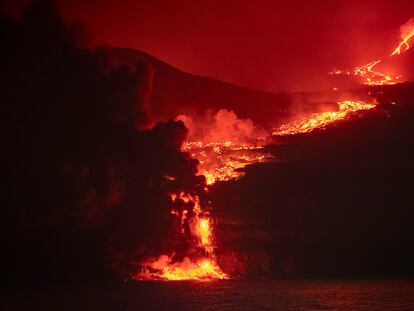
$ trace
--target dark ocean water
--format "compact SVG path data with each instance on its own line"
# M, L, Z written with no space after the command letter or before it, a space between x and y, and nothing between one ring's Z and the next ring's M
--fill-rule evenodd
M40 290L23 293L15 293L9 292L2 302L2 310L134 310L292 310L414 310L414 280L373 280L285 281L263 280L229 280L223 281L189 282L144 282L124 285L120 287L100 289Z

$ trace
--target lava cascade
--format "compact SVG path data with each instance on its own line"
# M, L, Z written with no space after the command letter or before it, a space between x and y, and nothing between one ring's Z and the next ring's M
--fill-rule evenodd
M170 198L175 206L182 206L178 208L173 208L170 212L171 217L174 217L182 240L191 240L192 245L186 256L180 260L176 260L176 253L164 254L156 258L152 258L142 263L142 271L133 278L140 280L191 280L228 279L228 275L222 272L217 262L215 251L216 245L214 239L214 220L211 216L207 204L201 202L199 195L182 192L171 194ZM226 181L239 178L244 175L239 169L251 164L269 161L271 157L263 151L264 147L263 142L251 135L254 131L249 120L239 120L232 111L221 110L216 115L217 119L226 121L214 123L213 128L224 126L221 130L224 136L217 141L208 135L197 141L186 141L182 146L182 151L188 153L194 158L199 160L198 173L206 178L206 186L204 190L208 193L208 187L218 181ZM243 136L247 134L245 138L232 141L230 137ZM234 127L238 129L235 134Z
M215 246L213 232L213 220L207 208L203 209L198 195L193 195L183 192L171 194L171 201L182 207L181 209L172 209L170 213L180 225L179 233L183 239L190 239L193 244L189 255L184 257L182 260L174 261L175 253L169 255L163 254L157 258L153 258L142 263L143 270L134 277L136 280L199 280L222 279L227 279L228 275L222 272L219 266L214 252Z

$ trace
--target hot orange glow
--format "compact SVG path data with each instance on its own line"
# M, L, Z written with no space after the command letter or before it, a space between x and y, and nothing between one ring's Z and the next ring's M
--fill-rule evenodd
M200 161L199 169L199 173L205 176L208 186L218 181L225 181L242 177L244 173L237 170L251 164L266 162L270 160L271 156L263 152L263 146L254 144L237 144L230 141L220 142L205 142L200 141L196 142L186 142L183 146L183 151L189 152L192 156Z
M162 255L158 258L152 259L142 264L143 268L134 278L138 280L195 280L218 279L226 279L229 277L222 272L216 261L214 250L215 248L213 236L213 223L208 211L202 208L198 196L189 194L184 192L170 194L173 201L180 200L187 204L192 204L192 216L188 217L189 212L185 208L181 213L176 210L171 210L171 215L178 217L181 225L181 234L186 236L188 235L195 241L194 246L194 250L199 250L194 255L185 257L180 261L174 261L174 254L170 256L166 255ZM184 229L187 223L189 226L189 230Z
M148 260L142 264L142 270L134 279L181 280L216 279L227 279L227 275L220 270L215 253L214 221L205 205L197 195L183 192L169 194L174 206L169 215L177 220L174 224L180 224L179 232L186 244L191 243L191 247L184 258L178 259L175 253ZM266 130L256 128L251 120L241 120L231 111L221 110L215 115L214 122L210 124L210 131L198 141L188 141L183 144L182 151L190 153L192 157L199 160L198 174L205 176L207 186L218 181L225 181L241 177L244 173L238 170L250 164L269 161L271 156L264 152L264 138L267 134ZM190 117L183 115L179 118L190 128L194 128L194 123ZM167 181L176 181L169 176L163 176ZM208 192L208 186L204 189Z
M361 78L363 84L370 85L390 85L398 83L402 75L393 75L389 73L384 73L374 69L377 65L381 63L384 59L380 59L361 66L356 67L353 71L353 75ZM401 41L388 58L401 54L407 51L410 47L409 42L414 36L414 19L410 19L408 22L401 27ZM341 75L345 73L340 70L337 70L329 73L329 74L334 75ZM348 70L345 74L349 75L351 74Z
M178 261L174 253L151 259L142 264L142 271L136 275L134 279L145 280L191 280L224 279L230 278L219 267L215 253L214 228L214 222L207 208L201 204L200 199L197 195L184 192L170 194L171 201L179 205L184 203L184 207L173 208L170 212L171 217L175 217L180 227L179 232L186 241L191 241L191 248L185 256ZM205 176L207 185L211 185L218 181L226 181L239 178L245 174L240 169L252 164L271 161L273 157L264 151L264 143L270 134L265 130L264 134L258 130L251 121L238 119L233 111L227 111L222 109L216 114L214 123L207 135L197 141L188 141L183 144L182 151L190 153L192 157L199 160L198 174ZM357 112L372 109L376 104L359 101L345 100L338 103L338 111L315 113L302 119L298 119L274 129L271 134L275 136L293 135L326 129L329 125L345 119ZM380 59L358 67L351 71L333 71L332 75L353 75L362 79L363 83L369 85L378 85L395 84L400 77L381 72L375 69L384 59ZM406 51L410 48L409 41L414 35L414 23L411 19L401 30L401 41L389 57L393 57ZM197 127L190 117L181 114L179 120L184 122L189 129ZM175 177L163 176L166 180L175 181Z
M191 239L193 250L181 260L176 260L175 253L171 255L165 255L149 260L142 264L143 268L141 272L134 277L139 280L191 280L224 279L230 278L219 267L215 254L214 223L208 209L202 206L200 199L197 195L184 192L170 194L171 201L177 203L182 202L186 207L179 209L174 208L170 212L171 217L177 217L177 222L180 226L180 233L186 240ZM220 141L216 142L205 141L183 143L182 150L190 153L193 158L199 159L199 173L205 176L208 184L212 184L218 181L225 181L240 178L244 173L236 170L251 164L270 161L272 157L264 152L264 146L260 144L246 143L235 143L231 141ZM339 110L335 112L325 112L313 114L309 117L286 124L273 131L272 135L291 135L308 132L318 129L322 129L335 122L346 118L349 114L362 110L372 109L376 105L357 101L344 101L339 103Z
M329 125L340 120L344 119L351 114L363 110L368 110L373 108L377 105L370 103L366 103L359 101L349 101L338 102L339 110L335 112L326 112L316 113L306 118L294 121L290 123L281 126L273 131L272 135L282 136L287 135L291 135L310 132L319 129L324 129Z
M393 52L391 55L391 56L400 54L403 52L407 51L410 47L408 43L408 42L414 35L414 28L409 35L405 38L403 40Z
M196 261L190 260L187 256L180 262L172 263L172 258L166 255L161 255L157 260L147 264L160 273L153 274L148 269L140 273L137 279L142 280L168 280L172 281L185 280L201 280L224 279L228 279L227 275L223 273L214 260L205 258Z
M397 55L402 53L406 51L410 48L409 41L410 40L414 37L414 21L413 19L409 20L406 24L402 26L401 31L401 41L400 43L392 53L391 56Z
M382 60L377 60L361 66L355 68L352 73L353 75L362 79L362 83L368 85L392 85L397 83L401 77L401 75L394 75L383 73L374 69L377 65L381 63ZM335 75L343 75L341 74L351 75L351 71L344 72L340 70L333 71L328 74Z
M358 67L354 69L354 75L362 78L366 80L365 81L364 84L369 85L389 85L397 83L394 81L399 79L399 76L392 77L391 75L382 73L378 71L373 70L373 68L381 62L381 60L377 60L368 64Z
M200 238L201 245L205 246L209 253L212 252L212 247L210 238L211 232L210 226L210 222L208 218L199 218L196 227L197 234Z

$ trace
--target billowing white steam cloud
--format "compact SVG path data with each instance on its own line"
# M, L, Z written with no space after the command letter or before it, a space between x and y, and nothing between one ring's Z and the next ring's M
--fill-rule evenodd
M239 119L235 113L231 110L221 109L214 116L208 115L202 117L196 116L180 115L175 119L183 121L189 131L189 140L200 140L206 142L210 142L231 141L236 144L249 143L257 143L265 140L269 135L266 130L256 125L249 119Z

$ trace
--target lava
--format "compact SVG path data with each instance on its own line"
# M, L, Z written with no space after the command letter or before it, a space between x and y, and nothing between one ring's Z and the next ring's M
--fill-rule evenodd
M406 51L410 48L409 41L413 36L414 38L414 18L411 18L410 20L401 27L401 41L400 43L395 49L392 53L391 56L397 55L402 53Z
M227 181L233 179L237 179L243 176L244 172L238 171L248 165L258 163L268 162L272 157L268 154L263 152L264 146L259 144L246 143L238 144L231 141L208 142L198 141L196 142L186 142L183 146L183 150L189 152L195 158L199 160L199 173L205 176L208 186L218 181Z
M387 73L383 73L377 70L373 69L385 59L378 59L380 60L373 61L367 64L354 68L353 75L362 79L362 83L368 85L389 85L396 84L402 76L400 75L394 75ZM387 58L393 57L407 51L410 47L409 42L414 36L414 19L412 18L406 23L401 27L401 40L397 47L393 51ZM328 73L332 75L337 75L344 74L344 72L340 70ZM345 75L349 75L351 74L348 70Z
M177 256L175 252L150 259L142 264L142 271L133 278L139 280L197 280L226 279L230 277L219 268L215 254L214 227L214 222L207 207L202 204L198 195L185 192L171 193L171 201L182 208L175 208L170 211L170 215L175 218L180 228L178 232L185 241L191 240L191 247L184 256ZM215 124L209 134L198 140L185 142L182 146L182 151L186 152L199 161L198 174L205 176L207 185L204 191L208 192L208 186L220 181L236 180L245 174L240 169L252 164L272 161L272 156L264 151L264 143L266 139L256 137L252 139L251 134L256 130L250 120L239 120L232 111L220 110L215 117ZM273 129L271 136L285 136L311 132L317 130L322 130L335 123L345 119L358 112L373 109L377 104L351 100L338 101L338 110L311 114L310 116L298 119ZM364 84L371 85L378 85L395 84L400 77L380 72L374 68L384 60L380 59L346 72L338 71L330 73L336 75L340 74L353 75L362 79ZM410 48L409 41L414 35L414 23L410 20L401 30L401 41L389 57L393 57L406 51ZM185 123L189 129L194 125L190 117L182 115L179 119ZM166 180L172 180L167 175Z
M171 216L176 218L180 226L179 231L183 239L192 239L192 249L182 260L176 260L176 254L164 255L148 260L142 264L143 270L134 278L138 280L191 280L226 279L230 277L222 271L217 263L217 259L215 255L214 228L214 223L208 209L200 203L200 199L197 195L181 192L179 193L172 193L170 197L172 202L177 203L182 202L184 207L180 209L175 208L170 211ZM213 142L208 141L199 141L185 142L182 147L182 151L190 153L192 157L199 160L199 174L205 176L207 185L211 185L218 181L226 181L240 178L244 173L240 169L252 164L272 161L272 156L264 151L263 141L254 143L236 143L232 141L219 141ZM308 132L318 129L322 129L335 122L344 119L352 113L373 108L375 104L349 100L338 103L339 110L335 112L328 112L316 113L307 118L295 121L284 125L273 131L271 135L291 135Z
M355 101L347 100L347 101L338 102L339 110L334 112L327 112L315 113L305 118L301 119L285 124L274 130L273 129L272 135L278 136L293 135L303 133L307 133L319 129L325 129L329 125L335 122L342 120L346 118L353 113L364 110L368 110L373 108L377 105L372 103L367 103L359 101Z
M224 279L228 279L227 275L223 273L214 260L204 258L197 261L193 261L186 256L182 261L174 263L172 261L172 256L161 255L157 260L147 263L151 268L161 272L157 273L152 273L147 269L140 273L137 279L140 280L167 280L171 281L190 280L201 280Z
M410 47L408 43L408 42L414 35L414 29L412 29L408 36L402 40L400 44L398 46L393 52L391 55L392 56L400 54L403 52L407 51Z
M392 75L382 73L378 71L373 70L373 68L381 62L381 60L377 60L375 61L367 64L356 68L354 70L354 75L362 78L366 80L365 81L364 84L369 85L391 85L396 83L396 79L397 80L402 76L390 76Z
M185 124L189 130L190 139L182 144L181 151L186 152L199 161L198 174L204 176L206 184L204 190L207 193L211 185L218 181L226 181L239 178L245 174L239 170L248 165L268 161L272 158L264 150L265 139L269 133L263 129L255 127L252 121L248 119L244 120L238 119L234 112L223 109L217 112L212 119L204 119L202 135L197 131L199 123L193 120L191 116L181 115L176 118ZM141 264L142 271L133 278L143 280L186 280L225 279L230 277L220 269L215 253L216 246L214 236L214 220L210 214L210 203L201 201L199 195L192 193L181 192L177 193L171 193L170 198L174 206L170 211L173 222L178 225L174 235L177 242L183 241L185 251L179 246L180 254L173 252L149 259ZM171 180L170 176L165 176L166 180ZM177 233L182 234L177 238Z
M192 248L185 257L180 260L176 260L176 253L166 254L148 260L142 264L143 270L133 278L140 280L187 280L226 279L230 277L219 268L215 254L214 227L214 222L207 207L203 205L197 195L183 192L170 194L171 201L182 208L173 208L169 214L176 219L180 227L179 231L183 240L192 240ZM226 181L239 178L245 174L239 170L250 164L269 162L273 157L265 152L263 143L237 143L230 141L219 141L215 142L205 141L198 141L194 142L185 142L182 147L182 151L190 153L193 158L199 159L199 174L205 176L207 185L211 185L218 181ZM349 100L338 103L339 110L335 112L328 112L316 113L307 118L295 121L284 125L273 131L271 135L291 135L308 132L318 129L322 129L335 122L344 119L352 113L373 108L375 104ZM166 179L171 179L168 175Z
M361 78L363 82L362 83L366 85L391 85L396 84L401 77L401 75L396 75L396 76L389 74L383 73L373 69L382 62L381 58L380 60L373 61L367 64L354 68L352 73L348 71L344 72L340 70L328 73L331 75L340 75L344 74L348 75L348 76L352 74L356 77Z
M174 261L175 253L168 255L163 254L159 257L148 260L142 264L143 270L133 278L139 280L198 280L227 279L228 275L222 272L218 265L214 251L215 247L213 235L213 221L207 210L202 208L199 197L182 192L171 194L171 198L173 202L181 201L185 203L185 206L192 206L191 211L185 208L180 212L174 209L170 212L173 217L178 217L181 228L180 232L183 238L191 237L194 242L193 251L194 255L185 257L179 261Z
M192 205L192 209L172 209L170 213L173 217L177 217L179 221L183 238L192 237L194 241L194 247L204 255L200 256L186 257L180 261L174 261L175 254L169 255L164 254L159 257L144 262L142 271L134 278L138 280L195 280L218 279L226 279L230 277L221 271L214 252L215 246L213 233L214 229L214 222L207 209L202 207L198 196L182 192L171 194L171 200L176 203L179 199L186 204ZM193 158L199 159L199 174L206 176L207 186L219 181L225 181L239 178L245 174L237 170L251 164L269 161L271 156L263 152L264 146L250 143L237 144L230 141L210 142L197 141L183 143L182 150L191 154Z

